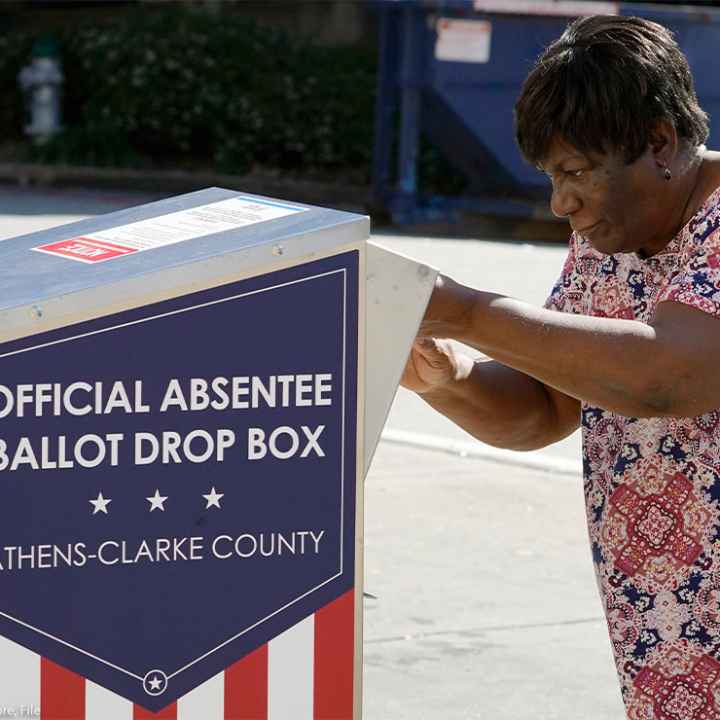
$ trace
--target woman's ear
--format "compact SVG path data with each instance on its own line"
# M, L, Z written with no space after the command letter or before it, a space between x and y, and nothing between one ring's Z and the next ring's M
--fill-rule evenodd
M674 159L678 149L678 138L675 126L670 122L666 120L660 120L656 124L650 134L649 143L649 149L658 167L665 168L671 165Z

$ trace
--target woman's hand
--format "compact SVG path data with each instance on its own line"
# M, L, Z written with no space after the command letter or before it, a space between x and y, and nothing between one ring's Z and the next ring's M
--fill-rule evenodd
M457 352L449 340L424 337L416 339L411 350L400 382L406 388L420 394L447 386L455 381L465 379L469 375L473 365L472 359L461 353Z
M456 337L461 334L469 320L472 310L472 291L446 276L439 275L402 375L401 384L408 389L420 394L449 385L456 381L467 378L472 368L473 362L471 358L457 351L450 340L435 337Z

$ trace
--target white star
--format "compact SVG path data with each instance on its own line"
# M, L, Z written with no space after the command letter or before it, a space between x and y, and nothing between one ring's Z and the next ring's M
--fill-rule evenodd
M161 496L158 489L156 489L154 496L145 498L150 502L150 513L156 509L165 510L164 506L164 502L168 499L168 496Z
M106 514L108 514L107 505L113 500L104 498L100 491L96 500L88 500L94 507L93 511L93 515L99 512Z
M157 677L153 677L149 682L149 683L151 690L156 691L154 690L159 690L162 684L161 680Z
M216 491L213 485L209 494L202 496L207 500L206 510L213 506L221 508L220 502L219 502L222 497L224 497L224 494L215 492Z

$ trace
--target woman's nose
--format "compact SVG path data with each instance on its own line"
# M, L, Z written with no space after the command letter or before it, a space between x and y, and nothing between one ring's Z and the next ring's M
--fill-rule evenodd
M580 199L576 193L572 192L569 188L553 186L551 201L551 210L555 216L562 218L566 218L577 212L582 206Z

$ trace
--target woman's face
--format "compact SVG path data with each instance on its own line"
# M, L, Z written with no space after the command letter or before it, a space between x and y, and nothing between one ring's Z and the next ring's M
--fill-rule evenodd
M541 169L551 178L553 188L551 208L556 217L567 217L574 231L584 236L594 248L605 254L636 252L641 249L655 253L663 248L672 238L666 237L671 218L663 199L667 197L668 189L657 160L650 149L629 166L619 154L584 154L558 138L552 144Z

